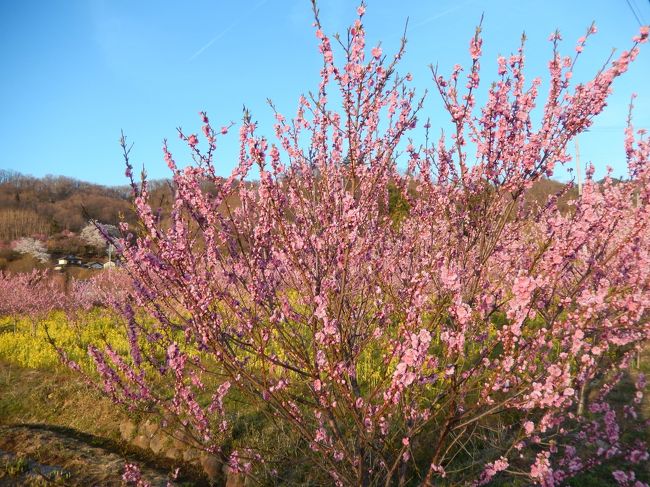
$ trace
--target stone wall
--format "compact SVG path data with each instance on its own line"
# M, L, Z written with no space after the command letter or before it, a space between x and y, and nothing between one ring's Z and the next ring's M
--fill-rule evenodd
M249 484L243 476L228 471L228 467L216 456L199 450L193 447L186 441L181 441L185 434L180 432L173 437L156 423L148 419L136 424L129 420L123 421L119 426L121 437L132 445L141 449L150 451L156 455L200 466L210 481L216 485L224 485L228 487L244 487Z

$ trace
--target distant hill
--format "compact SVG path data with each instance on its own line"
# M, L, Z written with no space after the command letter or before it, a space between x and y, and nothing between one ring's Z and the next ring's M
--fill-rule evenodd
M135 223L135 215L132 208L131 189L127 186L113 187L90 183L63 176L47 176L40 178L24 175L14 171L0 170L0 241L12 241L22 237L37 236L44 239L65 231L77 233L91 219L116 226L122 216L128 223ZM154 206L161 207L165 216L170 207L172 195L168 180L153 180L148 183ZM539 180L528 194L529 199L542 204L549 196L560 192L566 187L563 183L548 179ZM573 188L561 199L561 203L573 198L578 194ZM209 186L203 189L210 191Z
M79 232L91 219L116 226L122 219L130 223L136 223L135 214L132 208L131 188L127 186L111 187L85 182L62 176L49 176L37 178L12 171L0 170L0 269L23 271L36 267L51 266L52 262L45 264L39 263L31 257L14 251L12 243L23 237L33 237L42 242L53 260L63 255L74 254L85 260L105 258L105 253L89 245L80 238ZM152 195L152 201L167 211L171 201L171 191L167 181L157 180L149 183Z
M538 204L543 205L547 200L550 195L565 193L558 199L558 205L561 211L567 211L569 207L568 208L567 201L574 199L579 195L576 187L570 189L566 188L566 184L550 179L543 178L537 181L527 194L529 200L531 200Z
M41 178L23 175L12 171L0 170L0 240L8 241L27 236L49 237L63 231L77 232L91 219L115 225L120 222L120 214L129 222L134 222L135 216L132 210L130 187L110 187L89 183L62 176L48 176ZM154 192L165 192L166 182L153 180L150 184Z

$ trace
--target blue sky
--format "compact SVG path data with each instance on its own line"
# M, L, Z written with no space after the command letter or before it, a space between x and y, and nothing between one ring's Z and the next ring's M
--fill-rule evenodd
M121 128L134 143L133 162L139 168L143 163L152 179L169 176L160 151L162 138L170 138L179 164L187 161L189 154L178 145L175 128L180 125L188 132L199 132L198 110L206 110L216 126L239 120L244 103L265 132L271 135L272 114L265 101L270 97L283 114L293 115L299 95L317 87L320 62L309 0L223 1L27 0L0 3L0 167L38 176L57 174L109 185L126 183L118 142ZM599 32L588 44L576 76L579 81L597 70L613 48L627 49L640 26L626 0L560 1L501 0L368 0L366 23L369 46L381 41L385 53L396 48L408 16L409 20L407 55L399 71L413 73L415 86L421 90L433 88L428 65L437 63L445 74L456 63L468 65L467 45L481 14L485 12L483 72L486 80L496 72L495 56L516 50L522 30L528 35L528 77L545 74L550 52L549 34L557 27L563 33L565 53L572 54L575 42L595 19ZM650 45L646 45L628 73L615 84L615 93L591 132L580 136L582 161L593 161L601 173L607 163L614 167L616 175L624 173L623 132L630 93L637 92L635 124L650 128ZM342 32L354 18L356 3L348 0L320 0L321 17L327 33ZM235 130L221 142L217 165L221 174L228 174L235 164L237 135ZM437 98L430 94L424 112L436 126L446 124ZM643 24L650 22L650 1L629 0Z

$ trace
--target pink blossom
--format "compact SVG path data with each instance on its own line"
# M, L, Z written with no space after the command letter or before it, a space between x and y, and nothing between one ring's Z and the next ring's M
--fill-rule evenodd
M524 423L524 428L526 435L530 435L533 433L534 429L534 424L532 421L528 421Z

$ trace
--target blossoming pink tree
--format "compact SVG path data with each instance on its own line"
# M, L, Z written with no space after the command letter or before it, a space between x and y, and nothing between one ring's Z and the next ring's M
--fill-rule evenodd
M30 273L19 273L15 274L0 272L0 316L11 316L14 321L14 332L17 318L28 317L31 322L31 332L35 334L39 321L54 310L64 308L68 302L64 293L60 286L52 280L47 271L34 270Z
M103 313L113 318L121 317L123 309L132 286L131 280L128 274L118 269L107 269L99 272L87 279L72 279L68 285L64 309L68 322L76 328L82 328L90 316L92 320L91 310L101 308ZM54 343L55 348L61 348Z
M109 269L99 272L87 279L73 279L70 285L68 294L70 303L69 308L77 308L80 310L87 311L95 307L101 307L115 309L120 308L122 304L126 301L130 291L131 285L131 281L128 274L118 269Z
M598 184L588 175L583 194L566 213L559 210L557 194L540 206L527 199L533 185L570 159L566 144L603 110L614 79L625 72L649 33L644 28L631 47L584 84L571 87L571 75L576 59L559 54L559 33L552 36L549 89L537 125L530 116L538 103L539 79L525 80L523 45L514 55L497 59L497 81L487 89L487 103L476 107L482 42L479 30L470 42L471 65L466 71L458 65L448 78L434 71L434 82L451 118L453 133L432 141L428 125L421 145L407 138L420 121L423 101L397 69L404 47L393 57L365 45L362 3L339 62L316 14L316 32L323 60L319 91L301 99L292 119L276 112L275 143L260 134L248 114L239 128L239 164L228 179L216 177L215 154L219 137L229 129L214 130L206 114L201 112L203 137L178 130L197 164L180 169L165 143L163 156L173 173L175 198L170 224L163 226L149 201L146 179L132 186L143 231L133 235L124 224L120 250L134 282L136 304L148 310L156 322L140 323L133 312L128 315L131 358L92 348L107 393L118 403L160 411L177 421L196 445L222 456L231 469L253 475L274 471L267 456L252 444L228 452L219 449L230 426L229 390L262 409L299 440L318 480L339 485L486 484L498 478L552 486L607 459L623 458L631 464L648 460L646 444L622 442L618 421L637 414L633 400L623 413L607 403L607 394L627 368L632 354L648 340L650 184L648 140L628 129L626 143L630 178L617 185L609 178ZM407 209L397 218L391 217L391 196L396 190ZM595 30L593 26L577 43L578 54ZM253 168L259 171L259 184L245 183ZM127 145L123 138L128 176L132 177ZM398 151L408 170L397 171Z

